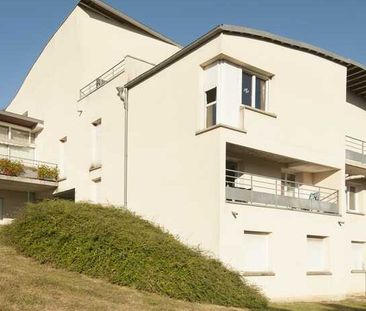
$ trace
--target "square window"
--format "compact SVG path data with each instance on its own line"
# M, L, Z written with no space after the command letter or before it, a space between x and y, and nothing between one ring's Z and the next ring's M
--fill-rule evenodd
M323 236L307 235L307 272L321 272L328 271L329 267L328 262L329 262L328 245L328 238Z
M351 243L352 269L353 270L364 270L366 269L365 262L365 242L353 241Z
M244 231L244 267L246 272L261 272L270 271L269 248L269 241L270 233L266 232L248 231Z

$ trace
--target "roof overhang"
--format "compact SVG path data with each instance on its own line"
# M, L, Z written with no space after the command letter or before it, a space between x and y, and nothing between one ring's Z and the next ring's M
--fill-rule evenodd
M216 37L221 33L247 37L270 42L312 54L329 60L339 64L347 68L347 88L357 94L366 98L366 66L350 59L340 56L336 54L312 45L290 39L267 32L240 26L226 25L220 25L190 44L153 68L132 80L126 84L126 88L131 88L138 84L152 75L163 69L203 45L207 42Z
M0 121L20 126L28 128L32 130L40 129L43 128L43 121L38 119L33 118L18 114L2 110L0 110Z
M122 24L128 24L140 29L143 33L167 43L174 45L182 49L181 45L158 32L143 24L139 22L127 15L116 9L115 9L102 1L98 0L80 0L78 5L96 12L106 17L116 21Z

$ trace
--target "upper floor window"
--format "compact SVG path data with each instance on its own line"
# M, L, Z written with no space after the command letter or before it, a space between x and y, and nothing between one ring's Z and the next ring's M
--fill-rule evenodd
M206 91L206 99L205 103L206 109L206 127L210 127L211 126L216 125L217 121L217 89L216 87Z
M244 71L242 73L242 105L249 106L258 109L262 110L266 110L267 85L267 81L253 74L248 73Z

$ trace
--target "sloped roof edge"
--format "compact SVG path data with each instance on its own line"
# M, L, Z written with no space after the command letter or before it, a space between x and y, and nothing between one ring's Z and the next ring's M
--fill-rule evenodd
M177 52L170 57L148 71L137 77L126 84L126 88L131 88L161 70L188 54L193 50L197 48L221 33L246 36L275 43L280 45L310 53L329 60L347 67L347 85L352 91L353 89L354 80L357 84L358 90L360 89L360 83L361 79L365 79L365 86L366 84L366 66L353 60L338 55L334 53L317 47L312 45L263 31L240 26L222 24L216 27L181 50ZM363 86L362 88L362 97L363 95Z
M126 22L140 29L147 34L162 41L176 46L182 49L182 46L176 42L169 38L154 30L140 22L136 20L122 12L112 7L106 3L100 0L80 0L78 5L82 7L90 8L108 17L120 22Z

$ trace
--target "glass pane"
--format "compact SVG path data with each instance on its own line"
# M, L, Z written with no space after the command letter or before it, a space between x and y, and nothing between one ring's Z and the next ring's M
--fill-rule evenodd
M0 157L3 158L8 156L8 145L0 144Z
M206 104L208 104L216 101L216 87L212 89L211 89L208 91L206 91Z
M256 78L256 93L255 108L263 110L265 110L266 84L267 83L263 80L259 78Z
M14 140L16 142L24 144L28 144L29 142L29 137L30 133L29 132L15 129L12 129L11 132L12 140Z
M243 72L242 75L242 104L245 105L251 106L252 88L252 75L246 74L248 73Z
M0 126L0 139L3 140L7 140L8 138L8 133L9 129L8 127Z
M216 125L216 104L209 106L206 109L206 127L210 127L211 126Z
M20 147L10 146L10 156L16 158L26 159L33 160L34 158L34 149L32 148L24 147Z

